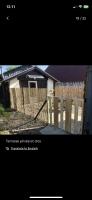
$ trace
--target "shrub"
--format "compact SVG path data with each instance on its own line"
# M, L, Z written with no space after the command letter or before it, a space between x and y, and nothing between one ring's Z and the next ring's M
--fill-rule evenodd
M12 109L10 108L6 108L5 111L8 112L12 112Z

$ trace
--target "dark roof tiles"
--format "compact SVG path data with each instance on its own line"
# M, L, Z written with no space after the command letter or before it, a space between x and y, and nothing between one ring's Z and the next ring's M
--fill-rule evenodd
M84 81L86 77L87 65L49 65L47 69L46 68L46 72L53 76L61 82L79 82Z

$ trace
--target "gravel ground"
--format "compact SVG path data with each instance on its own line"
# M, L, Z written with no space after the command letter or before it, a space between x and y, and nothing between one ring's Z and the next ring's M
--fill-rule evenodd
M0 115L0 133L1 135L5 135L14 134L14 133L9 132L8 130L15 129L23 129L35 127L40 127L44 126L44 128L47 124L43 122L41 122L38 118L35 123L35 121L33 121L28 123L22 126L21 126L18 128L16 127L19 126L21 124L23 124L29 121L33 120L33 118L32 117L19 112L17 112L13 111L9 113L6 117L1 117ZM17 133L15 131L15 134L34 134L35 133L39 134L39 130L41 129L36 129L38 130L31 130L21 131ZM83 123L79 122L78 121L76 134L82 134L82 124ZM74 124L72 119L71 127L72 125L71 129L73 134L75 134L74 128Z
M15 112L12 112L8 115L10 116L4 117L0 117L0 134L8 134L8 131L7 130L13 129L17 129L16 127L20 125L21 124L23 124L27 122L28 121L32 120L34 119L30 116L28 116L22 113L18 112L13 111ZM46 126L46 124L37 119L35 123L35 121L30 122L27 124L20 127L19 128L19 129L23 129L28 128L37 127Z

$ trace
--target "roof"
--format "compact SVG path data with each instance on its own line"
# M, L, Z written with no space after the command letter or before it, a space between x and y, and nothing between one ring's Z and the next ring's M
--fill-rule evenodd
M11 79L9 78L14 77L28 69L29 69L33 66L31 65L22 65L20 66L10 70L3 73L3 76L4 80Z
M57 79L61 82L80 82L85 80L86 76L87 67L89 66L86 65L49 65L47 69L44 71L50 74L52 76Z
M17 76L19 78L28 73L29 72L33 71L34 69L38 71L46 77L52 79L56 81L59 81L57 79L46 72L39 68L35 66L36 67L32 67L32 68L27 70L23 72Z
M34 70L35 68L37 70L46 77L51 79L55 81L58 81L58 79L57 79L51 75L46 72L35 66L32 67L32 65L29 69L28 67L27 69L17 73L17 71L15 74L11 75L4 79L4 81L8 81L16 77L19 78L28 73Z

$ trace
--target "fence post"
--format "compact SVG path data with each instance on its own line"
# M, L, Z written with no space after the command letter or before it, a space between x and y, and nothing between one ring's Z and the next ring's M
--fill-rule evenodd
M78 125L78 105L79 101L78 103L78 98L75 98L74 103L75 108L74 121L74 132L78 132L77 131L78 126L77 128Z
M13 88L13 97L14 109L18 110L17 109L17 103L16 92L16 88Z
M60 128L64 129L63 128L63 98L61 96L60 101L60 119L61 117L60 122Z
M21 111L20 104L20 89L18 88L14 89L16 90L16 97L17 103L16 101L17 107L17 111Z
M10 104L11 108L15 109L14 108L14 101L13 92L13 88L10 88Z
M80 99L80 103L81 111L81 117L80 130L80 134L82 134L83 129L82 131L83 127L83 118L84 106L84 99L82 99L84 98Z
M47 98L48 98L47 102L48 100L48 123L51 124L52 124L52 115L51 102L51 97L48 96Z
M67 99L66 102L66 107L65 105L66 109L66 113L65 126L65 131L71 132L71 116L72 104L72 100L71 99Z
M54 125L57 126L58 126L58 99L59 101L58 97L55 97L54 100Z
M82 103L81 107L82 105L82 113L81 120L83 125L83 116L84 104L84 99L82 99L81 105Z

